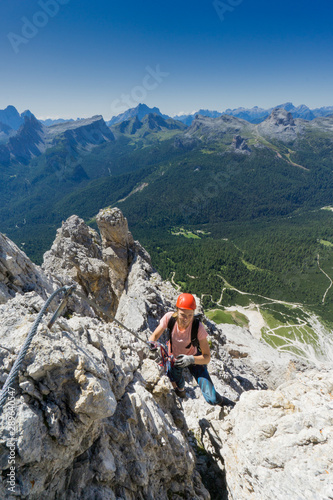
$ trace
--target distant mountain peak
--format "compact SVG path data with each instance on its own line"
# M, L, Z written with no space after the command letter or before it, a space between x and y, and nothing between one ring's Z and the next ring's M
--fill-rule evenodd
M4 125L8 126L16 132L24 123L26 116L34 116L31 111L27 110L20 114L17 110L13 105L8 105L4 110L0 110L0 123Z
M224 113L244 119L252 123L256 123L257 124L263 122L271 113L275 109L283 109L292 114L293 118L299 118L310 121L317 117L327 116L333 112L333 106L328 106L315 109L311 109L304 104L302 104L296 107L290 102L286 102L279 105L266 109L255 106L252 108L247 108L227 109Z
M169 119L169 115L165 115L160 112L159 108L155 107L150 109L145 103L139 103L135 108L131 108L124 112L116 116L112 117L110 121L106 122L108 126L114 125L130 119L137 116L140 121L147 115L151 113L156 114L160 116L165 119Z
M15 107L11 105L8 105L4 110L0 110L0 122L10 127L15 130L18 130L20 127L24 122L24 118L20 115Z
M158 112L160 114L161 114L159 109L157 107L151 108L149 108L146 104L142 103L139 103L136 108L131 108L138 111L139 112Z
M122 133L130 135L136 135L141 137L145 137L150 133L162 130L183 130L187 127L180 122L171 118L164 119L162 114L154 113L147 113L140 121L137 115L127 120L122 121L112 126L112 130L118 133Z
M17 109L12 105L8 105L5 109L4 111L18 113Z
M278 108L282 108L286 110L287 111L291 111L296 109L292 102L287 102L282 104L281 104L275 107L275 109Z
M47 127L30 112L26 112L18 117L24 122L13 135L13 130L8 131L8 127L0 122L0 137L5 134L9 135L7 143L1 146L0 155L0 161L7 165L13 162L24 164L28 164L33 157L37 157L44 153L48 148L58 145L70 151L74 158L76 154L88 152L94 147L106 142L110 142L115 140L114 136L101 115L96 115L90 118L75 121L63 122L59 124Z
M283 108L275 108L271 113L268 118L266 118L265 122L270 122L276 125L293 126L295 126L295 122L291 113L285 109Z
M261 135L271 137L284 142L293 141L297 138L298 134L303 133L304 126L302 124L302 120L295 120L291 112L287 111L283 108L274 108L271 113L264 121L257 125L257 129Z
M32 116L34 116L30 110L26 110L21 113L21 117Z

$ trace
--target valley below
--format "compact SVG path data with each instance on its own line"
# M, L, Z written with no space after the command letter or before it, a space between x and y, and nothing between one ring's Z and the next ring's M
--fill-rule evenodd
M216 117L196 115L189 125L153 112L140 118L135 114L109 126L101 117L54 124L48 128L31 115L0 144L1 326L1 381L6 380L12 363L47 295L61 284L80 287L67 304L67 310L51 331L44 325L17 383L18 482L21 498L70 498L122 498L132 500L141 498L238 499L332 498L333 236L333 117L318 117L310 121L294 117L284 109L275 109L258 125L228 114ZM166 311L173 310L179 292L189 292L198 296L211 347L210 374L218 393L236 403L233 409L208 405L194 380L186 379L186 399L179 401L145 343ZM6 476L7 453L5 438L0 443L0 459ZM5 419L0 417L1 435L9 437ZM3 480L0 495L5 497Z
M40 264L62 221L75 213L96 230L96 215L102 207L119 207L126 217L133 235L147 249L158 272L178 290L191 292L200 297L206 314L219 323L230 323L247 327L254 336L277 348L315 359L331 358L331 331L333 324L333 197L333 124L332 115L309 120L295 117L283 108L275 108L258 124L230 115L211 116L195 115L189 124L160 115L158 108L142 110L139 106L112 123L106 123L101 116L45 126L31 114L21 118L23 124L3 141L0 160L0 230L13 240L35 263Z
M221 301L215 304L219 307L206 311L207 317L219 324L233 324L247 328L253 337L259 340L261 339L279 351L288 352L300 360L309 361L319 367L323 365L333 366L333 336L329 325L325 325L321 319L301 304L285 302L242 292L231 287L230 289L243 296L247 296L248 304L243 306L235 305L221 309ZM221 299L226 288L222 288Z

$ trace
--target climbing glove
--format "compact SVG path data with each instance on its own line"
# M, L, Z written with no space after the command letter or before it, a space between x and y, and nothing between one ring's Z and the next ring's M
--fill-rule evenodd
M148 345L151 352L153 352L157 351L158 348L156 342L154 341L148 341Z
M175 365L180 368L184 368L190 365L190 364L194 364L195 360L193 355L187 355L181 354L176 358Z

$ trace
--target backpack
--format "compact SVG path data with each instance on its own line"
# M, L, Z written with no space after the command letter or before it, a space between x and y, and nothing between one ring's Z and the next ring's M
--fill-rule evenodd
M198 330L201 317L200 313L199 315L195 315L192 323L191 334L191 339L190 343L186 346L186 349L190 348L192 344L196 349L197 347L198 353L201 353L198 338ZM167 328L169 337L169 341L170 353L172 353L172 331L176 322L176 317L172 316L171 317L168 322Z

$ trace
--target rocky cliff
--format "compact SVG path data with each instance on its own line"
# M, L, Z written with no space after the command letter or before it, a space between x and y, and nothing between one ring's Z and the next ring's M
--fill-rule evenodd
M280 108L275 108L272 112L264 121L257 126L257 131L262 135L266 137L288 142L294 141L298 136L298 135L303 133L304 129L304 125L302 120L298 119L294 120L292 114L284 109Z
M129 233L126 220L118 209L103 210L97 215L98 232L87 227L80 218L73 216L63 223L52 247L45 257L42 269L36 266L5 236L1 236L0 270L1 284L0 327L0 384L4 383L22 344L47 296L61 285L75 283L80 294L74 292L63 315L50 330L47 326L51 311L46 316L33 340L0 418L0 498L45 499L106 499L123 500L210 499L332 499L333 449L333 371L326 368L320 372L313 367L298 363L287 355L283 356L251 336L247 330L229 325L218 327L212 322L205 322L210 334L213 358L209 369L218 392L238 402L232 411L209 406L204 400L197 385L188 375L187 398L179 401L170 390L170 385L144 343L110 320L112 315L145 339L156 326L161 315L174 307L177 294L169 282L164 282L152 266L149 255Z
M71 153L73 157L77 157L79 153L83 154L89 152L95 147L104 143L114 141L115 137L100 115L93 116L91 118L65 122L48 127L44 126L41 121L37 120L33 114L27 111L19 119L23 121L15 134L14 130L6 128L6 122L0 124L0 140L5 143L1 145L0 152L0 161L5 164L9 164L11 162L26 165L34 158L39 156L48 149L53 148L65 148L67 152Z

